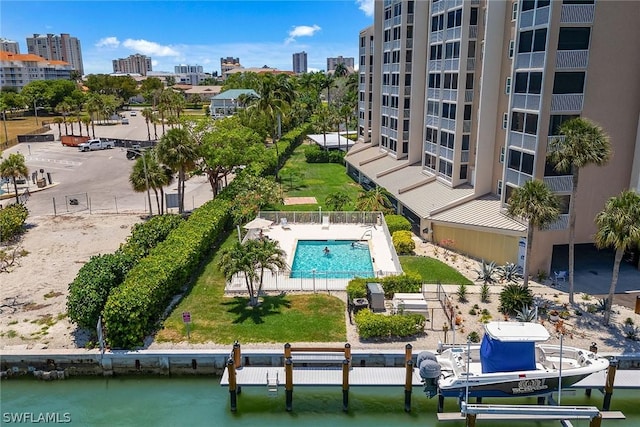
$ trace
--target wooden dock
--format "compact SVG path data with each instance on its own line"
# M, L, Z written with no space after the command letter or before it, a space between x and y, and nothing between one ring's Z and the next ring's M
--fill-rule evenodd
M615 376L613 387L615 389L640 389L640 370L618 370ZM603 389L606 383L607 371L601 371L592 374L580 381L567 388L586 389Z
M352 367L349 371L349 386L396 386L400 387L405 385L405 377L406 369L402 367ZM342 369L339 365L335 367L293 367L294 386L341 386L343 382ZM277 377L279 381L279 385L284 386L285 380L285 367L243 367L236 369L236 381L238 386L260 386L267 387L267 377L271 381ZM412 385L415 387L424 385L417 369L413 370ZM226 369L219 385L229 387L229 378L228 369Z

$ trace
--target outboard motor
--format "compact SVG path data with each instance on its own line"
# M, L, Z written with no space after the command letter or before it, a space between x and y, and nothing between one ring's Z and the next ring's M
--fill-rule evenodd
M417 361L420 376L424 382L425 387L424 390L425 394L430 398L434 397L438 392L438 386L437 381L441 374L441 368L436 359L436 356L429 352L421 352L418 356Z

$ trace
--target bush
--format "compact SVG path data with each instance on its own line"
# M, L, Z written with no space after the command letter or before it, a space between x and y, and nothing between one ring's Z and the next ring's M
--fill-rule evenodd
M366 298L367 292L366 284L374 280L374 279L359 278L355 278L350 280L346 288L347 295L351 301L357 298Z
M338 150L325 150L319 146L315 144L305 147L304 154L305 152L305 158L307 163L333 163L344 164L344 158L345 152Z
M163 215L154 217L148 221L134 225L132 232L126 243L121 246L115 253L102 255L94 256L81 268L73 282L69 286L69 295L67 299L67 307L69 318L81 327L92 329L96 326L98 318L103 309L111 290L122 283L130 269L153 248L167 237L171 231L179 226L183 221L179 215Z
M416 275L403 274L405 275L388 276L381 279L380 282L384 290L385 298L391 299L395 293L412 293L421 292L422 284L420 277ZM370 283L372 280L368 280Z
M365 309L358 312L355 316L355 322L361 339L401 337L409 337L424 332L425 317L419 314L387 315L373 313L369 309Z
M415 243L412 238L412 235L410 231L403 230L399 230L392 234L392 241L396 252L400 255L412 254L415 248Z
M505 286L504 287L500 294L500 311L505 314L514 315L524 306L532 306L533 302L533 296L531 290L526 286L511 283Z
M22 232L28 214L28 210L23 204L11 204L0 211L0 241L9 241Z
M389 233L393 235L397 231L403 230L406 231L411 231L411 225L409 221L404 217L400 215L385 215L385 221L389 230Z

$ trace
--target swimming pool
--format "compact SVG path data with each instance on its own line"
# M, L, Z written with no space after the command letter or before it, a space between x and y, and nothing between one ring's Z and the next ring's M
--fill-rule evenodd
M359 242L352 240L298 240L292 264L291 278L335 278L372 277L373 273L373 265L369 249L368 242Z

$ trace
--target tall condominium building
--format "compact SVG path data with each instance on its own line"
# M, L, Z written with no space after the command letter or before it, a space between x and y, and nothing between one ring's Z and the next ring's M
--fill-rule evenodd
M0 38L0 51L2 51L15 54L19 54L20 52L19 43L15 41L6 39L4 38Z
M354 59L353 57L349 57L345 58L341 56L337 56L339 57L331 58L332 57L327 58L327 67L326 72L334 70L338 64L342 64L346 67L352 69L354 68Z
M225 57L227 58L220 58L221 72L221 76L225 76L228 71L233 69L236 68L241 67L240 60L239 58L229 57Z
M293 72L297 74L302 74L307 72L307 54L304 50L303 52L293 54Z
M12 87L20 90L30 82L38 80L69 80L74 69L71 65L63 61L49 60L33 54L16 54L0 50L0 87Z
M576 205L576 243L591 243L596 229L594 217L602 210L607 199L630 187L640 188L640 56L631 53L640 51L640 28L635 21L640 14L639 2L587 0L535 0L503 1L481 0L384 0L375 2L374 26L359 33L359 141L346 156L347 172L366 187L384 186L390 193L394 207L411 221L417 234L434 242L449 241L456 249L478 259L524 264L527 225L505 215L512 190L535 178L544 181L561 199L561 218L543 231L535 230L530 261L531 271L550 271L553 254L565 250L568 239L568 206ZM599 124L609 135L615 154L606 166L582 168L575 200L571 200L572 174L556 172L547 161L548 145L564 121L580 115ZM624 48L613 50L612 46L625 39Z
M177 74L202 74L204 73L203 68L203 66L197 65L179 65L174 67L174 72Z
M73 68L81 74L84 74L81 45L79 39L72 37L68 34L63 33L59 35L49 34L43 35L39 34L35 34L31 37L26 38L28 53L37 55L49 60L63 61L71 64Z
M152 58L137 53L126 58L120 58L112 61L113 69L113 73L132 74L139 74L146 77L148 71L152 71Z

